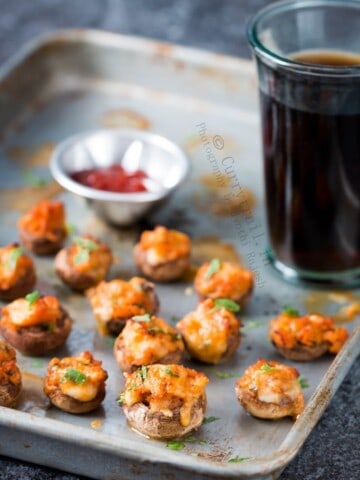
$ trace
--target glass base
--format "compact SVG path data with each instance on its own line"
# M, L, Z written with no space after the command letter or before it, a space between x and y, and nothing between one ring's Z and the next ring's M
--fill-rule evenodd
M268 256L272 268L281 275L281 277L289 282L296 284L309 284L326 287L349 289L360 286L360 268L349 270L342 272L320 272L297 269L288 266L277 259L269 252Z

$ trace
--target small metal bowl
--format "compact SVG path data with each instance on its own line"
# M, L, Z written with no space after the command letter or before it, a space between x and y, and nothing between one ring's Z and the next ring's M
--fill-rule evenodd
M71 137L59 144L55 150L50 161L50 169L54 178L61 186L75 194L85 198L98 215L109 223L120 226L131 225L151 210L163 203L185 179L189 171L189 160L185 153L175 144L162 136L137 130L121 129L118 130L101 130L83 133ZM126 171L143 170L149 178L144 181L146 187L148 191L136 193L118 193L99 190L85 186L72 179L70 175L77 171L99 167L105 168L116 163L121 164Z

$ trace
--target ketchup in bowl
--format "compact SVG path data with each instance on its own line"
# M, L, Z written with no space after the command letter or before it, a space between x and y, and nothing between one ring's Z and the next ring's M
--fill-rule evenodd
M105 168L94 168L78 171L70 175L72 179L81 184L98 190L121 193L130 193L143 192L148 191L143 181L149 178L145 172L141 170L137 170L133 172L127 172L120 164L115 164Z

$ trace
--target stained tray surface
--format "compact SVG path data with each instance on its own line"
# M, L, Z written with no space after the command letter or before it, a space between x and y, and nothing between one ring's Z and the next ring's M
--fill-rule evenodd
M24 395L18 412L0 408L0 424L5 428L13 426L19 437L29 432L49 439L49 447L56 441L79 445L92 452L108 452L120 458L157 463L143 478L154 478L164 464L218 477L249 478L255 474L258 478L274 478L296 453L321 414L359 351L359 335L358 320L347 324L354 334L337 358L326 357L313 363L294 364L310 385L304 392L307 408L295 424L289 419L273 422L255 419L245 414L235 398L234 384L245 368L260 357L281 360L267 339L267 323L287 304L302 311L319 310L341 316L342 307L360 300L354 292L321 292L288 285L277 278L268 268L265 255L266 239L262 202L261 158L254 72L250 63L217 55L96 32L69 31L36 42L3 69L0 84L0 133L2 140L0 148L0 206L2 218L0 245L17 240L16 221L20 214L41 198L56 196L65 202L69 224L74 227L74 234L91 233L109 243L118 259L108 278L128 278L138 274L130 252L142 229L161 224L187 232L193 239L193 265L215 257L241 261L256 273L255 296L241 316L244 326L244 334L238 352L229 362L213 367L186 363L203 371L209 376L207 417L216 417L187 440L182 451L170 451L164 443L143 438L129 429L116 400L125 383L112 355L112 338L98 336L92 312L86 298L69 290L55 275L52 258L35 258L39 276L37 288L42 292L59 296L75 321L74 329L65 348L56 352L57 356L71 355L90 349L109 372L107 394L102 408L91 414L82 416L69 415L49 406L41 393L42 380L49 358L18 358L24 375ZM77 132L101 127L115 128L124 126L147 129L171 138L186 150L191 160L191 178L173 197L167 206L134 228L122 229L111 228L93 214L85 203L63 191L51 180L47 165L51 153L57 142ZM197 300L190 279L181 283L156 286L161 302L160 315L172 324L196 306ZM56 466L99 478L97 473L88 463L74 469L63 457ZM8 447L0 452L22 458L27 456ZM33 187L39 178L45 180L46 186ZM228 461L236 457L249 459L237 463ZM103 473L103 478L112 478L110 468ZM35 458L41 446L32 445ZM36 461L46 463L40 455ZM176 478L183 478L179 469Z

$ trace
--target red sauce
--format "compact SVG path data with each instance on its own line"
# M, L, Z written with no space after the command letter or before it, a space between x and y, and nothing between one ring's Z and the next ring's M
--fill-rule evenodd
M99 190L121 193L130 193L147 191L144 181L148 176L144 171L140 170L133 172L127 172L120 164L115 164L105 168L94 168L76 172L71 175L72 179L86 186Z

